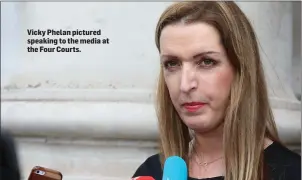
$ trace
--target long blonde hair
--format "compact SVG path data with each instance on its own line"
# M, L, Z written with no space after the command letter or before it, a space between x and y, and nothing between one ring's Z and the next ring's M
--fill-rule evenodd
M271 108L269 102L268 94L258 47L256 36L252 27L248 19L240 9L234 2L212 1L202 1L200 2L181 2L175 3L170 6L164 11L159 20L156 29L156 45L160 53L160 45L159 41L161 33L164 27L171 24L181 22L187 23L204 22L209 24L216 28L219 32L221 37L221 41L224 46L230 61L235 71L235 78L231 88L230 99L226 112L224 123L223 139L225 163L226 170L225 175L225 180L260 180L264 179L263 149L265 136L274 141L280 141L278 135ZM181 120L173 106L169 94L163 75L163 69L161 69L157 89L157 110L160 138L161 160L162 165L166 158L173 155L177 155L188 160L190 138L189 129Z

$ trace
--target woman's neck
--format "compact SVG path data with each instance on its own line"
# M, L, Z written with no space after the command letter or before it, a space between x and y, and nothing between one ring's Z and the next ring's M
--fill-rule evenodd
M224 155L223 150L223 128L222 126L218 128L211 132L205 133L201 133L195 132L195 140L193 145L198 154L199 154L204 157L204 160L211 160L219 157Z
M223 126L207 133L201 133L195 132L195 137L192 142L190 158L189 165L189 173L190 177L198 178L198 179L214 177L223 176L225 173L224 159L223 140L223 130L222 132Z

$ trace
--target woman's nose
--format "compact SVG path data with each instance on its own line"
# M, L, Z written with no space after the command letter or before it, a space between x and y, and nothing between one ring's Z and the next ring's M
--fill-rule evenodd
M185 93L187 93L194 89L196 89L198 84L197 83L196 74L196 70L194 68L183 66L181 74L180 83L180 90Z

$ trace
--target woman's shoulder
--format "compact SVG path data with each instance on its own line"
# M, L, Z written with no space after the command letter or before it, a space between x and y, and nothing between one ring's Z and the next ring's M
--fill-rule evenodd
M162 179L162 170L160 160L160 155L158 154L154 154L146 159L138 168L132 177L145 176L151 176L155 179Z
M271 175L274 179L287 179L296 180L301 179L301 156L298 154L292 151L283 145L277 142L272 143L269 147L265 149L265 157L266 163L270 169Z

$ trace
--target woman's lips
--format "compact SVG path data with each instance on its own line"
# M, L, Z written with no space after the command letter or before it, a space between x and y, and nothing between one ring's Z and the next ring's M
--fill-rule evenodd
M205 104L206 103L197 102L193 102L191 103L184 103L183 106L188 112L195 112L202 108Z

